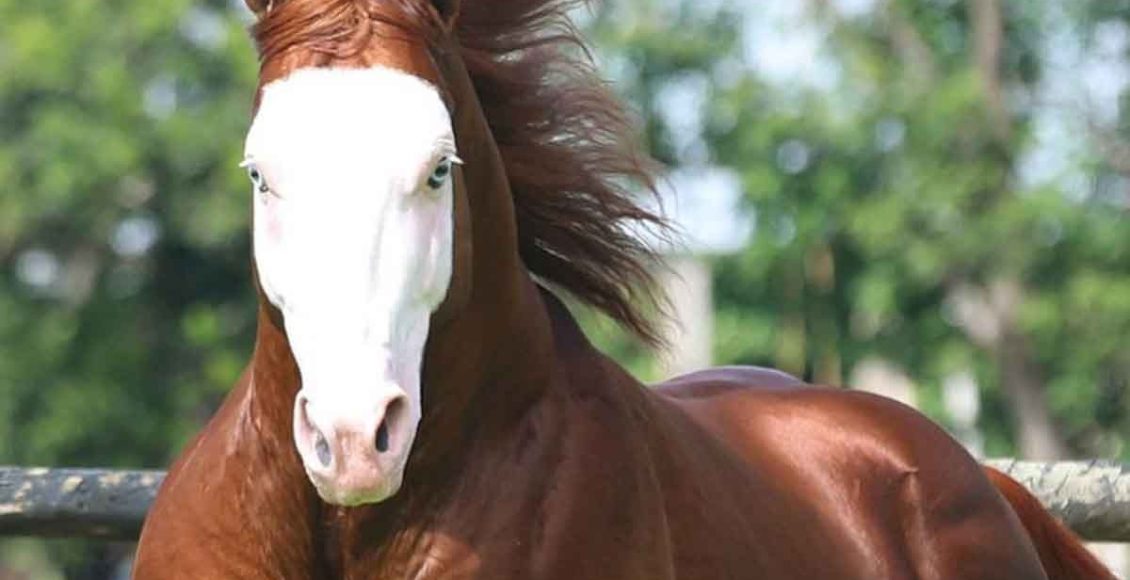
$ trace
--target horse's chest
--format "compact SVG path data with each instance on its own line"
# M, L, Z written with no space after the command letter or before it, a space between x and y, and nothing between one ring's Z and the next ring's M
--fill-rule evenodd
M672 577L670 552L659 509L640 510L638 506L576 505L566 511L553 508L547 513L539 502L530 502L524 510L513 505L444 515L413 540L398 542L402 549L387 547L344 566L342 577L354 580L397 578L428 579L453 578L575 580L614 578L622 580L661 580Z

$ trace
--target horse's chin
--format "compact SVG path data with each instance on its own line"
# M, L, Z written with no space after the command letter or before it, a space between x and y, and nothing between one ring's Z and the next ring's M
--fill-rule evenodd
M380 503L390 499L398 493L403 481L403 470L399 469L390 474L377 485L360 488L353 488L336 485L321 478L307 470L307 477L322 500L329 504L342 507L355 507Z

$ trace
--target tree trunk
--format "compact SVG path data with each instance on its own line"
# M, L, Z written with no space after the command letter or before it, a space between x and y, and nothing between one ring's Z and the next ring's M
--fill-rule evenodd
M1000 141L1005 142L1009 139L1012 131L1010 118L1004 98L1003 84L1000 73L1000 60L1004 44L1002 13L999 0L969 0L969 12L972 22L973 45L983 93L995 134Z
M1058 434L1045 398L1044 378L1027 341L1017 327L1016 315L1023 298L1021 283L1014 276L992 282L988 289L967 285L958 286L951 291L948 299L960 326L971 342L994 355L997 362L1000 383L1011 408L1016 415L1016 438L1022 457L1033 459L1056 459L1068 456L1067 447Z
M1007 399L1016 415L1016 434L1020 455L1026 459L1041 460L1054 460L1069 457L1069 452L1056 427L1046 400L1046 391L1042 374L1032 354L1026 339L1012 328L1005 328L996 350L1001 376L1001 384Z
M1016 416L1016 438L1022 457L1033 459L1059 459L1068 455L1066 446L1058 434L1046 401L1044 378L1031 349L1017 325L1017 312L1026 292L1018 275L1003 275L980 294L985 297L981 310L991 323L992 331L969 334L974 341L993 353L997 360L1002 389ZM1004 82L1001 75L1001 58L1005 42L1001 0L968 0L968 11L971 22L971 41L985 105L995 138L1003 150L1008 150L1012 131L1012 122L1004 95ZM999 184L987 194L1003 198L1008 194L1007 176L1011 174L1011 168L1003 168ZM967 318L967 328L972 324L986 324L986 320L971 320Z

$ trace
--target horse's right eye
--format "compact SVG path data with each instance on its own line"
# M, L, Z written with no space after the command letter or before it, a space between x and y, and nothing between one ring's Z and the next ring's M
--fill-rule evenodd
M247 165L247 170L249 178L258 192L263 193L269 193L270 189L269 185L259 169L254 165Z

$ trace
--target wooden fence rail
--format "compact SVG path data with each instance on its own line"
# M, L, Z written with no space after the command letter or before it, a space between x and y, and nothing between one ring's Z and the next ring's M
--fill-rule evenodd
M0 467L0 536L81 537L109 540L133 540L137 538L146 513L165 474L158 471L121 471Z
M1085 539L1098 542L1130 542L1130 465L1101 461L1043 463L1002 460L987 462L1008 474L1027 487L1058 517Z
M134 540L165 473L157 471L121 471L0 467L0 536L81 537L109 540ZM1039 463L1002 460L987 462L1009 474L1032 490L1049 509L1087 540L1106 542L1130 542L1130 465L1099 461L1083 462Z

